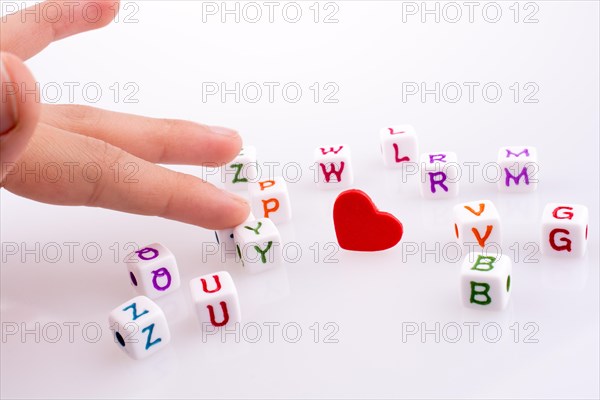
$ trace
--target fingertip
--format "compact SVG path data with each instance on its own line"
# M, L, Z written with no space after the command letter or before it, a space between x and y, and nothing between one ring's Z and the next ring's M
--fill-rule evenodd
M208 228L215 229L225 229L232 228L243 223L248 217L250 213L250 206L247 200L229 191L219 189L219 195L222 199L221 203L219 217L214 221L214 225Z
M87 0L91 3L97 4L101 13L97 22L95 22L96 27L100 28L110 24L119 12L120 8L120 0L105 1L101 1Z

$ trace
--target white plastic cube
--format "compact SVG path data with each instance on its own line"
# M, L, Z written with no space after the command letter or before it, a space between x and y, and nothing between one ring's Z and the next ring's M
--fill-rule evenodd
M544 209L542 217L542 228L541 249L544 254L571 257L581 257L586 253L588 229L589 217L587 206L562 203L549 203Z
M434 199L450 198L458 195L459 187L459 168L456 154L452 152L423 153L420 159L421 177L421 193L423 197Z
M352 186L354 179L353 171L351 163L351 153L348 145L337 145L333 146L324 146L316 148L314 152L314 157L316 173L316 179L317 187L323 189L343 189Z
M232 228L224 229L215 231L215 237L218 244L226 249L235 249L234 234L233 236L234 227ZM247 223L254 220L255 218L252 212L251 212L248 217L243 223Z
M498 155L498 162L501 173L498 183L498 189L502 192L514 193L515 192L529 192L533 191L537 188L539 165L538 167L537 152L536 147L528 146L510 146L500 148Z
M490 246L500 249L501 243L501 225L499 213L493 203L488 200L479 200L456 205L453 211L455 224L454 225L454 231L457 242L462 245L467 249L479 248L483 249Z
M284 223L291 220L292 213L290 200L286 182L283 177L276 177L272 179L261 181L249 184L248 188L250 199L250 203L254 214L261 218L269 218L276 224Z
M209 326L218 327L231 326L241 322L241 314L238 293L232 278L228 272L222 271L194 278L190 282L190 289L192 298L197 316L200 323L203 328Z
M234 229L234 238L236 245L236 250L244 268L251 273L260 272L281 265L282 261L281 246L281 238L278 230L274 223L268 218L261 218L246 224L242 224Z
M177 290L180 286L180 277L176 261L174 255L164 246L158 243L153 243L134 252L129 255L126 263L130 279L137 292L152 298L157 298Z
M166 318L160 307L150 299L144 296L138 296L122 304L114 309L109 315L109 321L110 329L113 331L115 342L119 347L131 357L135 359L142 359L158 351L168 344L170 340L170 333Z
M410 125L396 125L396 126L381 128L380 135L381 149L384 163L387 167L400 168L408 162L418 162L418 140L414 128Z
M461 297L464 305L471 308L494 310L503 310L507 305L510 297L511 289L511 277L512 263L509 257L505 255L487 255L481 252L473 252L467 254L463 262L460 275Z
M248 182L253 182L257 180L258 175L257 154L255 146L244 146L235 158L221 169L221 177L226 189L231 190L243 190L247 189Z

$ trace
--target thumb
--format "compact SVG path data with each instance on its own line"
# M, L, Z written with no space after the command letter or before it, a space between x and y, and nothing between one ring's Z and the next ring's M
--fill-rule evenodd
M14 168L14 164L22 154L37 125L40 108L39 93L33 77L21 60L12 54L1 52L0 57L0 177L1 183L9 169Z

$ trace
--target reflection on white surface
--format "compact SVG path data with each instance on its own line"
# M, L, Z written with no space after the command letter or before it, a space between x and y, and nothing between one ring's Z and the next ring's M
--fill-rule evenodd
M17 243L18 253L9 256L4 250L0 275L3 333L17 325L20 332L2 337L0 356L1 397L208 397L536 397L598 397L599 355L598 192L598 3L539 2L538 24L513 23L509 3L501 2L505 17L499 22L420 23L419 14L401 24L403 2L337 2L339 24L313 24L308 17L297 24L284 23L201 23L203 2L139 2L138 23L119 23L105 29L57 42L27 63L41 82L97 82L104 88L134 80L139 88L138 103L116 103L106 94L95 106L159 117L175 117L238 128L247 143L255 144L260 162L298 162L305 170L300 182L289 185L294 224L282 228L284 240L298 243L303 252L297 261L264 274L247 275L236 264L203 254L203 244L215 242L213 232L175 222L96 209L44 205L0 191L1 243ZM499 147L523 142L538 147L542 180L536 193L511 196L499 195L495 184L485 184L478 169L475 183L462 182L456 201L422 201L415 179L403 185L398 172L385 169L379 152L378 131L386 123L412 123L419 136L421 153L440 148L455 151L463 161L494 162ZM487 198L496 204L503 222L503 251L514 259L511 301L506 312L476 315L462 307L458 294L458 264L428 250L452 240L451 210L454 203ZM173 299L164 298L173 338L168 348L140 363L131 360L116 347L106 321L109 310L134 295L122 262L128 241L139 245L160 241L176 255L183 285ZM311 177L312 150L320 144L346 142L352 147L356 187L368 193L380 210L391 212L402 221L405 232L400 245L375 255L325 248L336 240L330 214L337 193L318 190ZM254 343L250 325L237 343L214 335L205 339L193 313L179 315L182 299L189 304L186 284L191 278L219 270L229 270L239 288L243 321L263 327L261 339ZM587 205L590 211L589 253L583 260L551 262L524 245L539 242L539 214L545 203L558 200ZM220 102L220 95L202 102L202 82L273 82L297 81L305 90L300 102ZM472 82L497 82L504 90L500 102L473 101L439 102L416 95L402 102L404 82ZM467 322L497 323L503 330L502 339L492 343L479 333L471 343L464 329L461 339L453 343L452 329ZM72 343L65 328L56 343L23 332L21 327L34 330L37 322L78 323ZM538 103L515 102L509 86L533 81L539 86ZM24 254L21 242L30 248L56 242L64 253L56 262ZM338 85L337 103L314 102L309 86L332 81ZM403 330L425 323L428 330L440 323L440 343L419 334L403 337ZM89 323L103 327L101 339L94 343L81 329ZM95 243L103 252L97 260L81 255L84 243ZM171 166L177 170L200 176L201 167ZM80 243L70 261L65 241ZM419 245L410 256L403 251L407 242ZM265 326L277 322L272 342ZM290 337L300 327L300 339Z

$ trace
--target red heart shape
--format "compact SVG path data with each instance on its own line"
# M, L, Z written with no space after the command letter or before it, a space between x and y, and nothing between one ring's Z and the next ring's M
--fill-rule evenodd
M401 240L403 233L403 227L401 222L391 214L386 212L380 212L367 194L360 190L352 189L340 193L336 199L333 210L334 225L338 242L342 249L360 251L379 251L393 247Z

